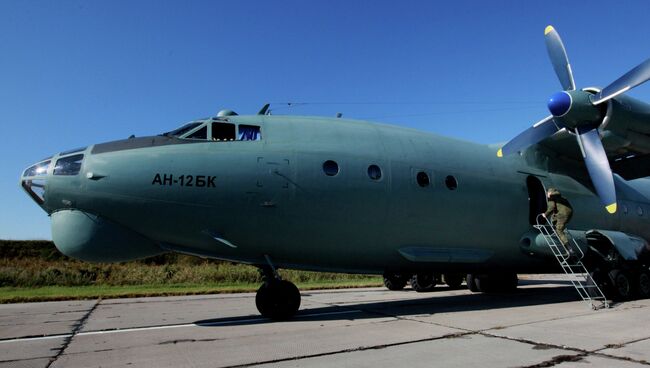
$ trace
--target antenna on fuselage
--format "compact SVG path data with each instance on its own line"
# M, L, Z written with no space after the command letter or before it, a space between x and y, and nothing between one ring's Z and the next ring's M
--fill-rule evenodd
M261 108L257 114L258 115L267 115L267 114L269 111L270 104L267 103Z

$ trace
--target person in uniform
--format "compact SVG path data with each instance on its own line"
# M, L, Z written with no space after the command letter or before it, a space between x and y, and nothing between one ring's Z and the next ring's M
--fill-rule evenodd
M558 237L567 252L572 253L570 248L568 239L565 233L566 226L572 217L573 209L568 200L562 196L558 189L553 188L549 188L547 192L548 203L547 204L547 211L542 215L546 218L550 218L557 231Z

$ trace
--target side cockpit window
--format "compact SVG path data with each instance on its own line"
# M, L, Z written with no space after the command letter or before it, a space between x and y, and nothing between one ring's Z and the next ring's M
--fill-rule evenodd
M55 165L53 175L65 175L69 176L76 175L79 173L84 155L82 154L75 155L64 157L57 160Z
M195 139L206 140L207 138L207 126L203 126L203 127L199 129L185 137L186 138L191 139Z
M256 141L261 140L261 134L259 126L247 125L239 125L239 133L237 139L241 141Z
M204 140L218 142L241 141L259 141L262 139L260 126L243 124L239 125L224 121L215 121L211 122L194 122L187 124L182 127L170 132L162 134L165 136L173 136L181 139Z
M161 135L167 136L171 136L180 137L185 134L189 132L197 127L202 123L198 122L193 122L191 123L185 124L185 125L179 128L169 132L164 133Z
M229 123L213 122L212 125L212 131L211 135L213 141L234 141L236 137L236 129L234 124Z

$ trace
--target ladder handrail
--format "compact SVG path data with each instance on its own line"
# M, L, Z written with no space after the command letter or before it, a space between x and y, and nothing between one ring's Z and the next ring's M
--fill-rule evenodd
M566 233L575 246L579 251L581 255L573 265L567 262L572 258L569 250L562 246L563 251L560 250L560 246L556 243L556 238L559 243L559 234L548 218L541 214L536 217L537 225L533 225L542 235L565 274L569 276L569 280L576 290L583 301L589 302L590 306L594 309L598 308L593 301L601 301L600 307L609 308L609 302L600 288L582 262L582 258L584 258L584 253L581 248L571 234L567 230Z
M553 230L553 234L559 239L559 235L556 228L544 214L539 214L536 219L537 224L536 229L542 226L546 226ZM565 229L564 233L565 233L570 241L574 243L574 248L578 250L580 254L578 258L583 259L585 255L581 248L575 239L570 232ZM540 219L541 218L547 224L540 223ZM570 253L569 255L564 259L568 259L570 257ZM570 250L566 249L568 253L568 251Z

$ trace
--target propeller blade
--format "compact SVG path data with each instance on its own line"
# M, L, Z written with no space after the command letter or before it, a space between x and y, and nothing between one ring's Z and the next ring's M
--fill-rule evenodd
M507 143L497 152L497 156L500 157L514 153L539 142L544 139L552 135L558 131L558 127L553 120L553 116L549 116L534 125L521 133Z
M634 68L618 79L603 89L593 97L592 103L596 105L606 101L639 85L650 79L650 58Z
M559 35L553 27L549 25L545 30L545 40L548 54L557 76L564 90L575 90L576 88L571 68L565 48Z
M597 128L578 128L577 135L577 139L579 144L592 182L601 201L605 206L607 211L612 214L617 211L616 193L614 184L613 175L604 149Z

